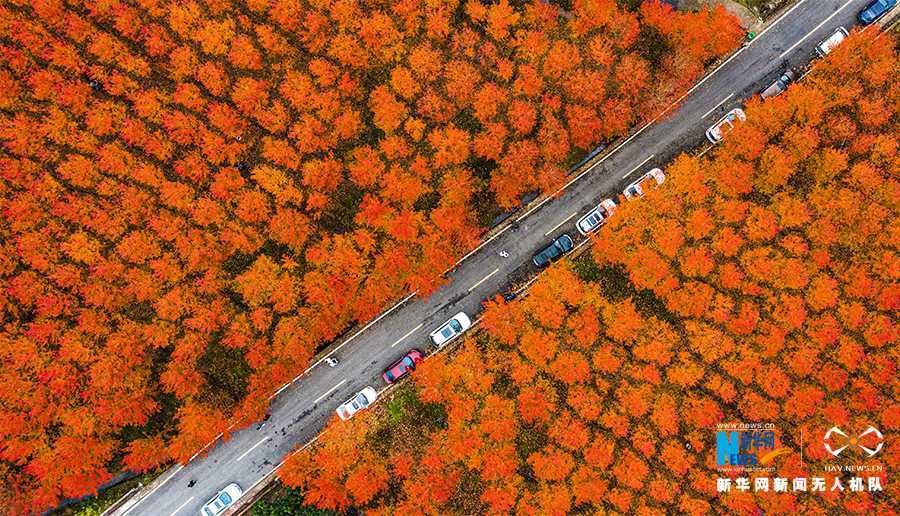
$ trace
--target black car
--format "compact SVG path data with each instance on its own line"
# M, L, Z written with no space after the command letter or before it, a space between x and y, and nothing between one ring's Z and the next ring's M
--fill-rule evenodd
M535 255L532 260L536 267L544 267L564 254L574 248L574 243L570 236L563 234L552 242L550 245Z

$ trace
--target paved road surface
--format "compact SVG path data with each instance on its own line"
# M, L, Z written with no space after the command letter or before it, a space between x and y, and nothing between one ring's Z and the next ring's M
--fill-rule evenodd
M368 384L382 390L381 372L412 348L429 351L428 333L459 311L477 315L484 300L508 287L510 273L528 262L533 254L562 232L578 237L573 225L580 216L605 197L615 197L625 185L653 166L663 165L678 153L705 142L704 131L715 120L772 81L787 65L802 66L810 60L814 46L840 24L848 28L855 25L855 15L868 0L803 0L758 36L756 40L695 87L677 110L641 131L587 173L568 186L561 195L522 216L506 230L463 261L450 275L448 284L428 299L411 299L347 343L335 353L341 363L334 369L320 363L273 399L270 421L261 429L252 426L234 434L227 442L219 442L207 456L169 470L144 491L138 503L121 508L116 514L165 516L197 514L202 505L229 482L237 482L246 490L272 471L289 451L313 438L331 417L336 406ZM500 257L499 250L508 251L509 257Z

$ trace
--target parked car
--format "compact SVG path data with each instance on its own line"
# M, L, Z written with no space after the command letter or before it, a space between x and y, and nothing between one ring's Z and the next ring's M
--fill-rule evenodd
M843 27L838 27L833 33L816 45L815 50L819 57L824 57L829 53L849 36L847 30Z
M615 202L611 199L604 199L601 203L577 221L576 228L581 234L586 236L589 233L596 230L612 215L616 207Z
M532 260L535 266L540 267L544 267L564 254L574 248L574 243L569 235L563 234L552 242L549 246L545 248L534 256Z
M897 4L897 0L874 0L868 4L865 8L858 13L857 18L860 24L865 26L872 23L889 11Z
M423 360L423 354L417 350L413 349L401 359L391 366L388 370L383 373L383 378L387 384L391 384L410 373L410 371L415 370L417 364Z
M430 334L431 339L435 346L439 348L460 335L469 328L471 327L471 321L467 315L463 312L459 312Z
M363 389L352 398L347 401L336 409L338 416L343 420L349 420L355 413L367 408L377 400L377 393L373 387L369 386Z
M201 516L216 516L232 505L243 493L242 488L236 483L231 483L223 489L205 504L202 507L200 511Z
M665 175L662 170L658 168L653 168L629 185L626 188L623 193L627 200L643 197L645 195L647 188L655 183L656 186L661 185L665 180Z
M735 108L724 116L706 131L706 136L711 143L715 144L722 140L724 136L732 131L738 122L743 122L746 120L746 116L742 109L738 108Z
M787 68L775 81L760 93L761 98L765 99L779 95L787 89L788 85L794 81L796 77L796 72L791 68Z

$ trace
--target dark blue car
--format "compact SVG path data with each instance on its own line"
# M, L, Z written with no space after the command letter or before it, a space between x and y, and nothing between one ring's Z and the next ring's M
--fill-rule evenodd
M573 240L567 234L563 234L555 240L547 247L533 257L533 264L538 267L543 267L547 265L551 262L557 259L565 253L573 249L574 245Z
M872 23L887 12L896 5L898 0L874 0L866 6L863 10L859 12L857 17L860 24L863 25L868 25Z

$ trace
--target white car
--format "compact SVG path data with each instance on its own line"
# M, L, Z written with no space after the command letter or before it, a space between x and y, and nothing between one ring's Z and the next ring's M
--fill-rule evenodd
M746 116L742 109L738 108L735 108L723 117L706 131L706 136L711 143L715 144L722 140L726 134L732 131L738 122L742 122L746 121Z
M663 184L665 180L665 176L662 170L655 167L626 187L623 193L626 199L631 199L643 197L646 192L646 189L652 184L651 181L655 181L656 186Z
M842 42L849 36L848 31L843 27L838 27L833 33L816 45L815 50L819 57L823 58Z
M203 506L200 510L200 516L214 516L220 514L233 504L243 493L242 488L236 483L231 483L223 489Z
M338 416L343 420L349 420L355 413L367 408L377 400L377 393L373 387L370 386L363 389L352 398L341 405L336 410Z
M585 235L596 230L612 215L616 207L615 202L611 199L605 199L596 207L577 221L576 227L580 234Z
M431 339L435 346L439 348L460 335L469 328L471 327L471 321L467 315L463 312L459 312L430 334Z

